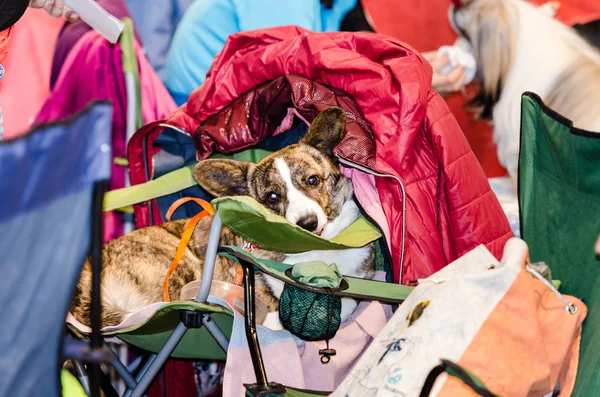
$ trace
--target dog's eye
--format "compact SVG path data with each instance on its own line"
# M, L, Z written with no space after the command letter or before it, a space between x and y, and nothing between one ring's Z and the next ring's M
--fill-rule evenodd
M274 203L278 201L279 201L280 197L279 194L275 193L276 192L272 192L268 194L268 200Z
M314 175L308 178L308 184L312 186L316 186L320 183L320 179L318 176Z

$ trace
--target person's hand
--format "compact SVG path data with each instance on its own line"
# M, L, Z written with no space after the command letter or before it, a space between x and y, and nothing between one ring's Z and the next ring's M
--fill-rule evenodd
M441 70L450 65L450 61L447 56L438 56L436 51L431 52L427 52L422 54L427 61L429 61L433 69L432 84L432 88L441 94L446 94L461 90L465 80L465 74L462 67L459 65L455 66L448 74L441 74Z
M79 15L71 10L65 6L65 0L30 0L30 7L35 8L44 8L48 14L56 18L64 16L66 20L70 22L74 22L79 19Z
M600 236L599 236L596 242L595 247L595 251L596 255L600 256Z

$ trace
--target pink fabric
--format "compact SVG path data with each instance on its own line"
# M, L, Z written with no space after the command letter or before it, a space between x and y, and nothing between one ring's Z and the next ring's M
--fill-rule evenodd
M57 37L63 24L64 20L51 17L43 10L28 8L22 18L14 25L11 40L8 56L2 63L5 68L6 72L0 83L0 92L2 96L2 102L4 134L5 139L14 138L28 131L31 122L49 95L50 70Z
M374 301L372 302L361 302L355 312L343 323L335 336L329 343L331 348L336 349L336 354L326 366L320 362L319 350L325 348L325 342L305 342L291 336L288 331L275 331L259 326L258 331L260 345L268 380L292 387L323 391L332 391L339 385L371 342L393 314L390 306ZM227 357L223 389L223 396L245 396L243 384L256 383L245 335L243 317L234 311L235 315L233 331ZM385 272L376 272L375 280L385 281Z
M380 228L384 234L389 251L391 250L390 239L390 231L385 214L382 207L377 190L374 176L353 168L348 168L340 166L343 175L351 179L353 184L355 197L369 216ZM297 117L310 127L309 122L301 116L295 108L290 108L287 113L282 122L277 128L273 134L273 136L292 128L294 117Z
M53 90L37 116L34 123L37 124L51 122L66 118L78 111L92 100L110 100L113 105L112 136L113 157L126 157L126 112L127 104L125 80L123 70L121 48L117 45L112 45L95 31L90 31L83 36L72 49L66 59ZM144 123L154 121L165 117L176 109L176 105L145 57L136 41L135 50L139 65L142 105L142 115ZM108 241L122 234L122 217L114 212L105 213L104 240ZM113 165L110 190L125 187L125 167Z
M286 115L279 126L276 129L273 133L273 137L283 132L285 132L291 129L293 125L294 120L296 111L295 108L289 108Z
M373 175L365 173L359 170L351 168L341 167L342 174L351 179L353 184L355 197L368 215L380 228L384 234L388 248L391 252L390 239L390 231L385 214L383 210L379 196L376 187L375 177Z

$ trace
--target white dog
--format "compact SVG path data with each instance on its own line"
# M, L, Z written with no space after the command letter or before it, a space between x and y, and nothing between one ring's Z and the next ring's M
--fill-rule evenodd
M492 118L499 160L513 178L517 176L520 136L521 96L526 91L534 92L553 110L573 121L575 127L592 131L600 131L600 53L573 29L554 19L547 9L541 9L522 0L460 0L460 7L452 7L450 13L451 22L460 35L458 45L465 46L473 53L477 62L477 74L480 86L479 93L473 102L482 118Z

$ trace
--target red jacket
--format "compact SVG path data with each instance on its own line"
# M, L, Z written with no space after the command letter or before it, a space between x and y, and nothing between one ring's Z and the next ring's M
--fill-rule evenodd
M432 73L430 65L408 45L386 36L361 33L314 33L295 27L280 27L232 35L210 70L206 82L190 95L189 101L167 120L147 125L136 134L128 147L132 184L144 183L143 142L146 137L148 161L159 150L151 145L166 124L193 134L199 159L204 159L216 152L229 153L250 147L268 138L291 105L306 118L311 121L320 110L333 105L342 106L348 113L347 133L335 153L341 158L376 174L377 189L391 232L391 249L395 281L407 282L428 276L480 244L484 244L499 258L506 240L513 235L503 212L463 134L442 98L430 88ZM135 213L138 226L147 225L147 207L138 206Z

